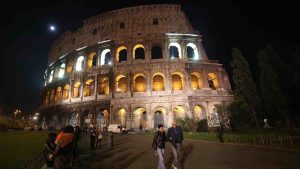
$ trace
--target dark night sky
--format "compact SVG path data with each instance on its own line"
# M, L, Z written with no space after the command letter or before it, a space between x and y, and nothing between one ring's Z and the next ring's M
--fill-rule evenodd
M47 54L50 47L53 42L60 34L68 29L73 31L81 25L83 20L90 17L109 10L129 6L145 4L146 1L124 1L126 0L115 1L111 4L105 4L100 0L86 0L82 1L76 0L42 0L34 1L32 0L20 1L21 2L10 0L7 5L1 5L0 42L0 99L5 100L16 105L24 111L32 111L37 109L40 103L40 94L43 87L43 73L47 66ZM195 29L199 30L203 37L203 45L210 59L216 59L220 61L230 73L231 48L235 46L241 49L243 53L249 62L255 74L256 70L256 55L259 49L263 47L265 43L286 42L295 44L299 44L299 33L300 27L295 25L299 21L296 2L291 2L285 1L265 3L252 1L249 2L224 0L220 1L213 0L205 1L197 1L184 4L179 1L173 1L169 0L162 3L177 3L182 4L182 8L186 13ZM48 27L51 23L55 24L58 30L54 33L49 32ZM152 3L159 3L159 1L147 1L147 4Z

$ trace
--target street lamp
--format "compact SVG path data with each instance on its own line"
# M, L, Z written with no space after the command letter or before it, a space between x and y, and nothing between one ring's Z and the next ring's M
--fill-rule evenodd
M21 111L17 109L14 111L15 119L18 113L21 113Z

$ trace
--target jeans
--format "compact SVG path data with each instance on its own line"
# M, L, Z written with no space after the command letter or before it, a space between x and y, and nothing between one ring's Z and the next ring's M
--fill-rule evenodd
M176 167L180 169L181 167L179 160L180 151L181 147L181 144L180 143L176 143L176 147L175 148L173 144L171 147L172 147L172 151L174 159L173 163Z
M164 158L164 149L157 148L157 153L159 160L158 165L158 169L165 169Z

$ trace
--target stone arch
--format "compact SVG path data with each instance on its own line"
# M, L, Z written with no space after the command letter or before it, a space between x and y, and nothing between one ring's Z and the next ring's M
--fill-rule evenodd
M96 122L97 120L97 125L102 127L102 128L106 126L108 126L109 122L109 114L108 110L107 110L103 109L105 110L101 110L97 113Z
M127 77L124 75L118 75L116 78L116 86L115 84L116 88L116 91L122 93L126 93L127 91Z
M122 108L118 110L116 114L115 122L120 124L124 126L126 125L126 121L127 117L126 119L127 113L126 109Z
M69 95L70 86L71 85L67 84L64 86L63 95L63 100L64 100L68 99Z
M152 46L151 51L151 59L162 59L163 57L162 49L161 46L157 45L153 45L155 46Z
M180 45L176 42L171 42L169 45L169 52L171 60L173 58L182 58L181 53L181 49Z
M55 101L56 103L60 101L61 100L62 88L61 87L57 87L55 94Z
M101 52L100 61L100 65L107 65L108 63L108 65L112 64L111 52L110 49L105 49Z
M64 76L66 64L64 63L62 63L59 68L58 78L59 76L59 78L63 78Z
M155 91L161 91L165 90L165 80L164 80L165 78L163 74L159 72L158 72L154 74L153 73L152 80L152 90Z
M144 75L140 73L139 73L135 75L134 76L134 92L145 92L146 90L146 79L145 75Z
M203 105L197 104L196 106L195 104L193 111L195 119L196 118L200 120L208 118L206 116L206 110L204 106Z
M73 93L72 91L73 95L73 98L76 98L80 97L81 93L80 94L80 89L81 83L80 82L76 82L75 84L74 82L73 89Z
M133 111L132 116L133 114L132 120L133 118L133 122L132 127L136 129L138 129L140 126L141 124L143 128L144 126L145 128L147 120L147 116L146 109L141 107L137 107L139 108L135 108Z
M133 59L139 59L144 60L145 58L145 48L142 44L138 44L134 46L133 51Z
M184 75L180 72L174 72L172 75L172 90L183 90L184 88Z
M166 127L167 121L166 116L167 112L166 108L162 107L163 106L159 106L155 108L153 112L153 124L154 128L157 128L158 124L163 124L164 127Z
M89 79L85 81L84 89L83 93L84 91L84 97L91 96L94 94L95 84L94 83L94 79Z
M77 58L76 65L76 71L82 71L84 68L84 56L80 56Z
M219 85L219 81L217 77L216 73L211 73L213 72L207 74L207 76L209 89L210 88L214 90L218 89Z
M101 94L105 94L108 95L110 91L108 90L110 90L109 85L109 81L108 77L100 77L98 83L98 94L103 95Z
M173 115L174 113L173 117L178 118L182 118L186 117L186 110L183 105L178 105L176 106L175 106L173 110Z
M198 72L192 72L191 75L191 89L196 90L202 89L203 85L203 80L202 82L201 74Z
M119 62L127 61L127 48L125 46L121 46L117 49L116 56L116 61Z
M188 59L198 60L200 59L199 56L198 50L196 45L193 43L188 43L186 47L187 49L187 55Z
M97 60L96 53L95 52L91 52L88 57L87 62L87 68L92 68L93 66L97 66Z

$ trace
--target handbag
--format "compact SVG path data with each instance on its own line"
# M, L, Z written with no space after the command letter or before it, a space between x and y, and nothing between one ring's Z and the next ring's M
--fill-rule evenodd
M102 134L99 134L98 137L98 139L102 139L103 135L102 137Z

